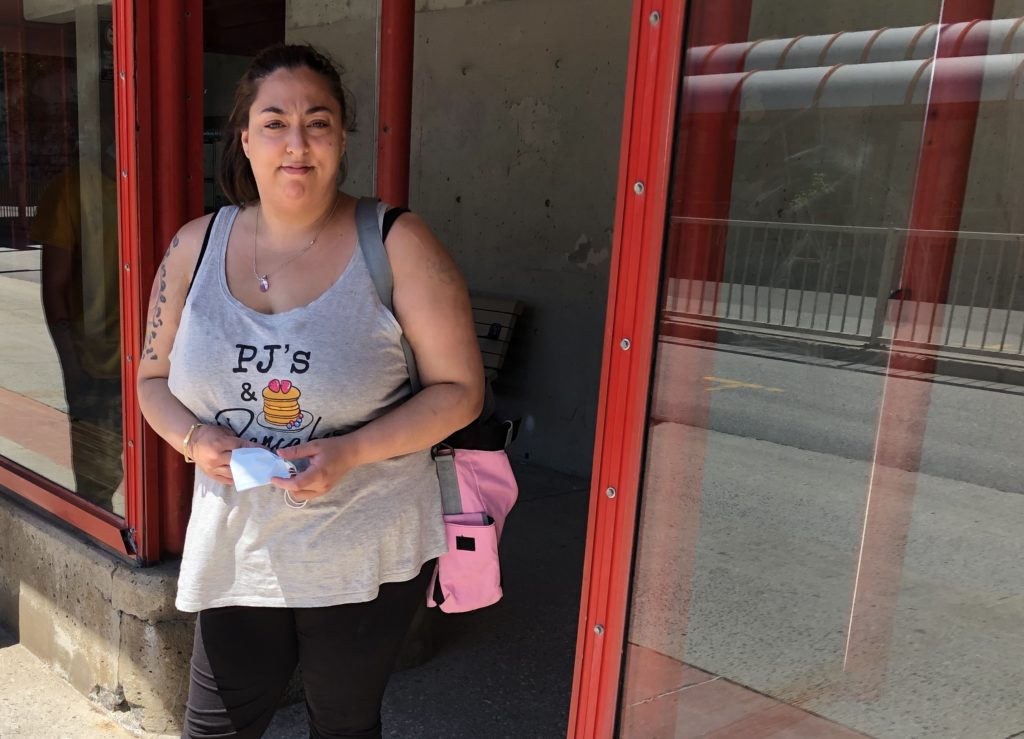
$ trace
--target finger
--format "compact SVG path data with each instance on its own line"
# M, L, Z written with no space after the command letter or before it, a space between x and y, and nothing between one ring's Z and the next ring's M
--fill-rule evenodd
M271 484L280 489L289 491L291 493L295 493L302 489L301 485L296 483L294 478L284 478L276 477L271 479Z
M310 468L294 476L287 478L273 478L271 483L279 487L290 491L309 490L316 490L322 488L322 476L318 470L311 466Z
M316 441L281 449L277 452L280 457L286 460L292 460L300 458L305 458L315 456L319 451L319 443Z
M299 490L304 489L320 489L323 475L314 462L309 467L286 478L280 478L290 484L291 488Z

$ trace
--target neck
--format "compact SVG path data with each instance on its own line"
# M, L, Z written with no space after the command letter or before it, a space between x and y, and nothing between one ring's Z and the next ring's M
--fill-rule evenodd
M271 249L276 245L287 248L294 245L296 241L308 241L321 229L326 226L326 221L339 199L343 197L341 191L329 190L314 203L304 203L300 206L292 207L284 207L269 200L258 203L259 213L259 229L261 245Z

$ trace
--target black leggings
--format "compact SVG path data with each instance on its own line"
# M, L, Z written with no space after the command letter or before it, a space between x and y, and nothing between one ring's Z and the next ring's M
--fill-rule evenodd
M258 738L267 729L296 665L300 663L312 738L355 737L373 739L381 737L380 711L383 694L408 627L419 604L423 602L435 561L430 561L412 581L383 584L375 601L318 608L268 608L232 606L201 611L197 619L183 738L213 737Z

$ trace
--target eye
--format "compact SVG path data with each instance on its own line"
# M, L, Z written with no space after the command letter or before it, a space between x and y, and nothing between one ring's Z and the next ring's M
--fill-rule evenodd
M329 127L330 123L325 120L316 120L308 124L312 127L325 128Z
M277 120L271 120L264 124L265 128L275 129L277 128L281 128L285 125L281 121Z

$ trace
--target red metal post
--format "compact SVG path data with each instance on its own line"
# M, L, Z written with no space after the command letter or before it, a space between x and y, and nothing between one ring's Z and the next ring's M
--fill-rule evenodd
M140 524L141 553L145 561L155 561L162 554L180 554L190 508L191 473L178 452L165 445L142 421L135 393L135 366L128 357L139 357L150 288L158 264L173 235L182 224L202 214L203 197L202 114L202 67L203 49L201 0L177 0L167 3L135 3L135 48L121 49L129 63L117 67L127 74L134 63L138 99L121 121L123 126L134 126L134 133L125 129L123 172L127 172L123 206L131 209L130 197L137 198L133 212L135 233L124 233L126 273L122 293L123 336L125 351L125 427L136 467L132 480L141 480L141 486L131 492L132 509ZM130 22L129 8L122 8L119 16L123 22ZM125 106L133 102L125 95Z
M377 141L377 194L383 200L393 205L408 206L414 35L415 29L415 0L381 0L379 106Z
M899 353L900 339L930 341L933 328L941 323L941 305L946 301L956 246L956 236L927 234L929 230L956 231L960 224L975 133L982 78L962 79L941 62L944 58L985 54L989 48L986 34L971 34L972 25L965 21L992 18L994 0L947 0L943 5L942 28L925 119L901 283L903 294L895 328L896 342L890 354L882 400L847 637L845 669L867 697L877 694L885 675L924 436L931 389L930 381L901 379L898 375L909 369L928 374L935 370L935 360Z
M141 420L135 389L135 357L140 356L140 323L137 310L140 294L137 269L132 273L132 265L138 266L139 234L138 159L137 155L138 137L136 123L135 4L133 0L115 0L113 4L115 133L118 180L117 185L118 239L122 268L120 275L120 305L122 348L122 421L125 441L124 460L125 516L130 529L134 529L132 540L142 559L156 558L157 552L151 552L152 543L146 533L142 496L143 452Z
M574 683L568 735L579 739L613 736L624 645L629 586L645 429L657 310L656 302L662 253L678 81L685 0L635 0L633 8L608 305L597 428Z
M640 517L644 530L638 533L633 579L633 602L649 598L657 580L669 574L678 584L679 600L671 604L685 624L693 575L710 402L705 377L714 375L715 352L686 345L686 340L715 341L714 328L698 328L685 323L662 324L660 332L685 340L674 346L671 358L657 362L650 413L651 425L670 420L688 430L683 440L668 455L648 452L644 477L644 510L659 510L657 518ZM683 96L674 128L677 138L675 169L671 186L671 220L664 247L666 285L663 291L672 310L701 312L701 302L714 299L723 276L727 230L724 220L729 219L741 92L745 76L737 75L738 81L709 112L696 112L693 88L683 79ZM681 661L658 655L656 668L650 661L655 655L642 644L627 644L624 682L626 703L640 706L636 709L623 708L622 727L628 733L643 734L650 716L666 709L650 699L681 686L687 668ZM751 11L750 0L740 2L704 3L690 7L683 44L686 48L747 40ZM741 72L744 60L711 54L699 69L687 68L686 75ZM644 537L661 543L659 562L645 560ZM693 222L688 219L719 219L714 223ZM687 285L679 296L679 283ZM654 293L640 299L654 300ZM666 562L665 551L673 553Z
M708 112L693 112L686 104L686 82L678 127L681 133L677 157L672 215L690 218L725 220L729 218L741 93L745 78L741 78L735 89L726 93L727 98ZM700 303L705 299L712 299L723 274L727 226L720 224L690 223L673 224L670 229L667 252L670 256L669 276L687 280L686 309L700 312ZM688 22L686 47L717 45L747 41L753 0L735 0L721 3L704 3L695 8ZM746 56L732 57L711 53L699 69L687 70L687 75L742 72Z

